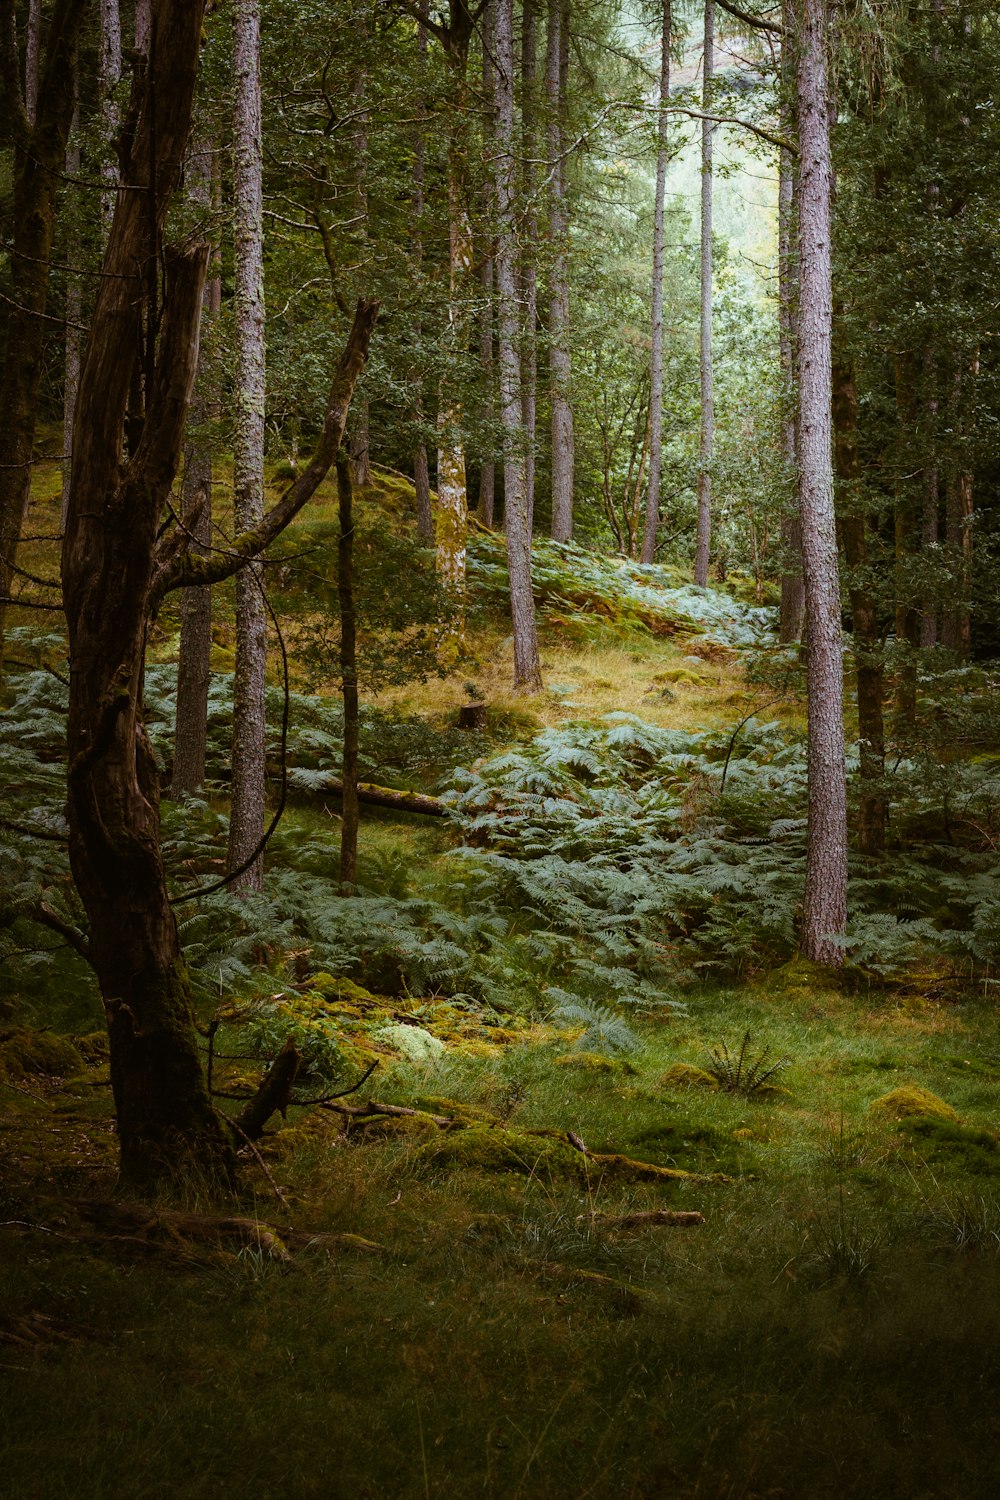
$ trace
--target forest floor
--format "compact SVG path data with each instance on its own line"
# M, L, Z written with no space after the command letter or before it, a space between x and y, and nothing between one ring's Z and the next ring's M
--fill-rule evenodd
M633 1046L579 1045L585 1028L528 1010L498 1015L437 994L388 993L326 977L328 1007L380 1067L356 1099L416 1112L356 1116L299 1105L268 1135L235 1200L191 1178L130 1227L115 1218L115 1137L95 1000L70 990L3 999L6 1077L0 1071L0 1390L0 1491L13 1497L367 1497L378 1500L485 1495L493 1500L611 1500L994 1496L1000 1486L1000 1095L1000 1024L987 986L842 981L795 960L727 983L690 978L677 1005L629 1017ZM505 691L508 648L498 623L472 622L472 655L452 677L385 689L380 705L425 720L441 746L429 791L459 742L448 729L470 676L491 707L494 750L568 721L626 712L667 728L729 727L762 698L731 651L692 661L688 640L596 630L580 641L578 619L543 630L548 694L527 704ZM363 818L359 878L441 901L452 879L450 824L376 813ZM280 851L319 836L329 816L296 801ZM392 1043L403 1025L432 1038L421 1056ZM15 1043L42 1036L42 1049L18 1069ZM794 726L802 710L793 700L775 708Z

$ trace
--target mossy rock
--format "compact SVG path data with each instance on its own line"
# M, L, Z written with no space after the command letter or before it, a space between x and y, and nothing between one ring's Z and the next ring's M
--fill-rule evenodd
M557 1066L568 1068L585 1072L616 1076L636 1076L639 1071L632 1063L625 1059L610 1057L586 1051L568 1053L554 1060Z
M108 1035L106 1031L96 1031L74 1039L74 1046L87 1064L95 1064L105 1061L109 1058L110 1050L110 1044Z
M373 1034L374 1039L385 1043L400 1052L406 1060L416 1065L430 1065L438 1062L446 1050L445 1043L422 1027L397 1023L381 1027Z
M384 1007L385 1000L344 976L335 976L323 970L309 977L306 988L321 995L325 1000L340 1002L355 1009L355 1013L359 1014L372 1008Z
M956 1111L942 1099L931 1091L917 1085L904 1085L883 1095L869 1106L869 1113L880 1117L901 1120L916 1117L921 1117L954 1123L958 1123L959 1117Z
M74 1044L66 1038L51 1032L35 1032L23 1027L6 1032L0 1042L0 1073L12 1079L23 1078L36 1075L64 1077L73 1075L83 1071L84 1063L80 1052Z
M659 1079L660 1086L667 1089L690 1088L699 1088L717 1091L720 1086L717 1080L705 1070L695 1065L683 1062L674 1062Z
M823 965L797 955L792 960L774 970L768 975L766 983L768 990L793 997L801 997L827 993L838 988L840 977L837 972Z
M658 683L669 683L679 685L704 686L708 682L703 674L693 671L689 668L683 667L677 667L658 674L654 680Z
M421 1112L410 1116L377 1115L361 1122L356 1120L352 1126L352 1131L356 1131L359 1138L366 1140L382 1140L405 1139L428 1140L440 1133L441 1129L430 1114Z

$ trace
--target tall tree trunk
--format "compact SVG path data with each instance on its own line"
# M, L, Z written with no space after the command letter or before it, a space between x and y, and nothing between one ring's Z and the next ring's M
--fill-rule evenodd
M182 599L171 795L177 797L196 795L204 785L211 648L211 588L205 585L184 589ZM218 415L218 381L213 333L221 307L221 278L217 254L216 263L206 283L201 316L199 364L190 414L182 490L182 514L191 519L192 550L205 557L210 551L212 525L213 440L206 428ZM212 206L215 155L211 140L203 140L189 152L186 176L190 201L205 213Z
M414 215L413 258L417 274L421 274L423 255L423 219L425 206L426 143L424 121L425 107L422 100L419 108L413 167L413 209ZM427 445L422 435L414 450L413 461L417 532L420 541L433 545L434 538ZM427 50L427 27L419 22L417 32L418 74L422 87L426 72ZM415 411L418 421L422 421L424 410L424 393L422 377L418 369L412 378L415 391ZM418 340L423 330L418 321L416 332ZM426 3L421 11L426 16Z
M479 359L486 396L485 405L489 428L489 440L481 449L479 494L476 515L481 523L492 528L494 521L496 490L496 467L494 455L495 392L494 353L494 263L492 239L493 204L491 187L485 186L484 191L483 214L483 250L480 262ZM483 109L491 113L495 108L494 91L495 83L491 41L495 24L493 4L488 2L483 13L482 77Z
M36 122L38 95L41 40L41 0L29 0L26 29L24 80L24 106L29 125L33 127Z
M79 382L82 343L81 336L81 323L83 307L81 277L78 269L80 221L78 189L72 180L79 176L81 164L79 133L79 107L74 112L66 154L67 198L66 217L68 225L67 246L66 321L64 353L62 476L60 516L60 531L64 529L68 504L75 411Z
M835 968L843 963L843 951L834 940L845 931L847 903L847 844L840 597L834 510L831 440L831 168L827 82L827 0L798 0L798 58L800 323L799 327L800 495L808 650L808 836L806 877L800 943L804 956Z
M923 360L925 428L925 455L922 488L921 550L932 557L939 541L940 474L937 458L938 427L937 363L933 349L925 349ZM934 588L923 598L920 622L919 645L925 649L934 647L937 642L937 602Z
M0 662L2 657L6 608L17 573L17 551L29 492L42 366L43 335L56 204L75 105L78 32L86 0L58 0L50 16L34 125L29 122L20 82L13 0L0 0L0 29L4 33L0 64L13 143L12 209L10 218L9 295L0 389Z
M779 639L784 645L801 639L804 604L804 593L801 560L801 534L796 491L797 452L796 337L797 305L797 279L794 261L794 159L791 151L781 150L779 158L779 219L778 223L779 293L779 352L782 381L781 441L788 497L781 521L783 561L781 583ZM791 44L786 40L782 49L783 133L790 134L793 127L794 64ZM786 3L784 11L786 29L791 27L791 7Z
M145 1180L191 1154L203 1165L229 1166L233 1159L228 1137L209 1097L202 1072L188 984L160 857L157 767L142 720L144 653L156 538L176 467L197 356L198 324L208 249L202 246L168 258L166 304L143 436L135 455L122 464L124 422L136 352L135 306L144 300L150 256L159 264L159 238L183 159L201 38L202 5L179 6L157 0L151 76L139 89L140 110L126 173L132 191L118 195L81 378L70 496L62 563L71 666L67 779L71 866L90 924L90 952L106 1008L123 1177Z
M551 250L549 297L549 356L552 421L551 467L552 473L551 536L558 541L570 541L573 528L574 447L573 418L570 391L568 227L565 200L566 189L565 134L563 127L567 89L569 10L566 0L549 0L546 60L546 90L548 113L549 199L549 234Z
M260 54L260 0L233 0L234 133L235 341L236 360L234 434L234 523L238 533L253 527L263 514L265 382ZM259 565L251 564L236 577L236 655L233 692L232 776L228 871L235 872L252 856L263 836L265 801L265 706L266 616ZM263 883L262 858L258 855L233 882L234 887L260 891Z
M895 358L896 399L898 422L898 470L894 516L894 532L896 575L895 628L898 659L895 698L895 734L904 739L915 723L917 694L917 653L920 642L920 615L916 577L920 537L922 498L914 477L908 472L913 454L911 445L920 428L915 359L911 353L903 352Z
M714 403L712 357L712 272L713 268L712 225L713 197L713 123L706 118L702 120L700 286L700 409L699 464L697 483L697 539L694 572L694 582L701 586L707 585L711 534L712 460L714 440ZM704 27L703 111L707 117L712 107L712 81L714 70L714 0L705 0Z
M521 343L521 394L525 471L525 506L529 538L534 530L537 402L538 245L539 229L535 197L538 183L536 170L538 102L537 37L537 0L523 0L521 40L521 79L522 93L521 126L522 183L525 212L521 249L520 283L524 313Z
M118 166L116 148L119 120L116 92L122 76L122 34L118 0L99 0L99 14L100 26L98 91L103 141L100 174L105 185L101 195L101 217L104 233L109 229L114 210L118 184Z
M653 256L651 307L650 398L650 465L641 561L651 565L655 560L659 515L662 462L663 372L663 276L665 187L667 164L667 139L668 117L666 111L670 87L671 0L663 0L662 17L656 181L654 212Z
M968 658L971 646L971 626L969 603L973 556L973 476L964 451L970 431L974 387L979 368L979 355L977 350L967 369L960 362L955 373L949 405L949 424L958 439L958 449L949 466L946 484L946 539L949 551L955 600L944 613L941 642L963 661Z
M352 108L356 115L357 124L352 143L352 169L355 191L354 214L360 219L359 240L363 255L368 235L368 198L367 183L369 144L369 116L364 104L367 87L367 76L362 72L357 77L353 91ZM350 451L354 488L363 489L372 484L369 407L367 398L363 396L355 401L350 438Z
M531 579L530 544L525 500L516 271L514 120L514 67L513 0L495 0L494 46L496 62L495 113L497 228L496 261L499 337L498 341L501 415L504 433L504 474L505 522L514 642L514 683L519 688L537 692L542 686Z
M880 855L884 849L888 809L884 780L885 766L883 701L884 689L884 662L878 606L870 575L863 496L861 492L862 471L857 432L857 395L853 370L847 362L837 361L833 368L833 411L836 470L840 484L839 525L847 569L847 584L851 607L858 718L861 793L858 843L863 854Z
M358 773L359 738L359 711L353 557L353 489L351 465L345 456L338 455L337 470L339 533L338 546L338 597L341 631L340 651L344 716L342 755L342 814L339 868L339 883L342 893L351 893L356 883L359 818Z

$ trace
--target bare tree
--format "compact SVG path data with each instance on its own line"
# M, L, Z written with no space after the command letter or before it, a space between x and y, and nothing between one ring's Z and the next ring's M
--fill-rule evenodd
M827 71L827 0L798 0L799 233L800 297L799 338L799 478L808 651L808 838L806 880L800 942L805 957L834 967L843 963L843 951L836 941L846 926L847 888L846 782L843 719L843 676L840 593L834 509L831 427L831 188L832 184Z
M697 534L694 582L704 587L708 580L711 530L712 476L711 472L714 438L714 402L712 352L713 194L713 123L708 117L712 109L712 83L714 71L714 0L704 1L703 110L705 116L701 124L700 328L700 410L699 463L697 481Z
M516 267L515 200L513 0L495 0L495 62L496 262L499 339L500 406L504 435L504 476L505 522L514 642L514 678L516 686L533 692L542 688L530 567L530 542L525 495Z
M653 259L651 306L650 455L645 522L641 555L642 563L654 562L659 514L662 452L663 372L663 271L665 187L667 163L667 108L670 84L671 0L663 0L659 94L657 163L654 214Z
M263 511L265 386L263 251L263 194L260 69L260 0L233 0L234 127L233 134L235 278L235 408L233 438L234 520L238 533L250 529L259 521ZM240 572L236 581L236 654L233 695L232 775L228 870L242 870L233 885L259 891L264 880L260 857L242 869L263 834L265 802L265 711L266 615L259 569L251 567Z
M565 205L566 185L565 134L563 127L568 73L569 8L565 0L549 0L546 57L546 91L548 118L550 272L549 277L549 359L552 420L552 483L551 536L558 541L568 541L573 534L574 447L573 417L570 395L568 224Z

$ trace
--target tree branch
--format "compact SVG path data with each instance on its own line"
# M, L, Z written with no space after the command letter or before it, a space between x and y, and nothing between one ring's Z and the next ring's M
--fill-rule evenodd
M291 522L323 482L343 439L350 402L366 361L371 333L378 315L379 305L374 299L358 300L353 327L333 378L321 437L311 464L256 526L236 537L224 554L207 557L193 556L186 549L177 554L176 533L172 532L161 543L150 595L153 613L167 593L182 587L213 584L232 576L264 551Z
M26 916L60 935L88 964L92 963L89 940L87 936L62 918L43 901L39 901L26 910Z
M716 4L722 9L745 24L757 29L781 36L785 34L784 28L780 23L770 21L766 17L756 16L742 9L730 0L716 0Z

